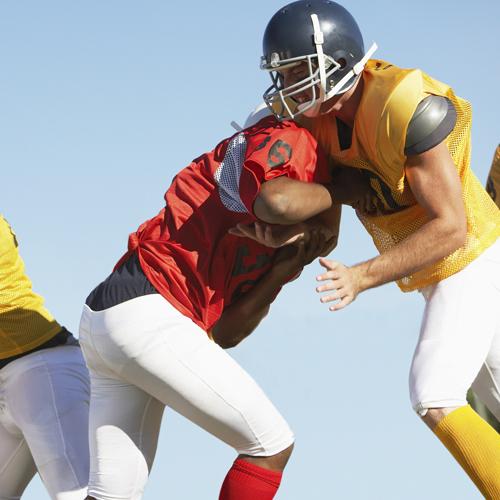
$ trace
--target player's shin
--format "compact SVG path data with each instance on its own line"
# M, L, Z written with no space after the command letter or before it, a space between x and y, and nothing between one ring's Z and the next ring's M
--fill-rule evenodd
M473 411L471 407L467 405L453 411L447 415L434 427L433 431L459 463L486 498L494 500L500 499L500 435L486 422Z

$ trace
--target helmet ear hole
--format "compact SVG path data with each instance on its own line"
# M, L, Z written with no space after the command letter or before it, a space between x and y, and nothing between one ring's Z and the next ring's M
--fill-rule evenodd
M347 60L344 58L339 58L337 61L340 67L340 69L344 69L347 65Z

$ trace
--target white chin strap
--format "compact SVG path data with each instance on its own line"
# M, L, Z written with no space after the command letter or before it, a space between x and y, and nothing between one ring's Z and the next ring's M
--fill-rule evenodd
M376 43L373 43L362 59L354 65L352 69L328 92L326 92L327 85L326 76L326 67L323 47L324 39L324 35L321 29L317 14L312 14L311 18L314 30L314 41L316 48L320 79L320 88L318 98L314 100L313 104L310 102L301 104L296 107L298 111L303 111L304 116L312 118L319 115L321 106L325 101L342 92L343 88L354 78L361 74L366 64L378 47ZM331 108L323 114L330 112Z
M321 105L324 101L326 97L325 93L326 87L326 69L324 53L322 45L324 44L324 35L321 29L318 16L312 13L311 17L314 30L314 41L316 48L320 79L319 92L318 98L315 98L313 104L310 102L299 104L296 109L307 117L311 118L316 116L319 114Z
M351 79L356 77L361 74L366 64L378 47L376 43L373 43L362 59L354 65L352 69L325 95L325 101L338 94L342 92L342 90Z

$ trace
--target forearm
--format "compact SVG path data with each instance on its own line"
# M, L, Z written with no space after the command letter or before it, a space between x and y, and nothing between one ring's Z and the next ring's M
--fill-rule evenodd
M325 236L327 245L326 246L321 253L320 256L327 256L337 246L340 227L341 213L342 205L332 205L331 207L306 222L309 228L317 227Z
M436 218L423 225L420 229L386 252L368 261L353 266L359 281L360 292L389 282L398 280L410 275L432 264L449 255L464 244L465 240L464 232L459 225L451 224L445 220Z
M261 189L261 192L254 202L254 212L258 219L271 224L276 224L289 225L304 221L324 211L332 206L332 197L328 187L320 184L302 182L283 177L264 183Z
M411 275L449 255L457 249L464 245L467 233L467 221L464 208L462 188L458 172L444 142L424 153L408 157L405 166L406 178L417 202L425 212L429 221L400 243L379 257L360 265L362 279L361 290L370 288Z
M224 348L230 348L235 346L252 333L269 311L270 305L276 296L283 283L284 280L274 274L272 268L255 286L241 297L234 303L225 309L221 317L212 330L212 336L215 342Z

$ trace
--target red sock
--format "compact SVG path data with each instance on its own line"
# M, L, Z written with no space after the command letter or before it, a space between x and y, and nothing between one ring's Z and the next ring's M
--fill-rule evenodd
M236 459L226 476L221 489L219 500L272 500L278 490L282 476L281 472L266 469L241 459Z

